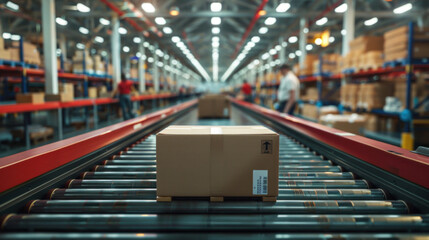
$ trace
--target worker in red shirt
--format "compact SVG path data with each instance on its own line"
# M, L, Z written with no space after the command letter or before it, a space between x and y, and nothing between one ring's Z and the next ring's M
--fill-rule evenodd
M122 73L121 76L121 81L122 82L118 83L117 88L113 91L112 96L114 98L119 91L119 100L124 120L127 120L132 118L136 116L133 112L133 106L131 100L131 94L137 92L131 80L127 80L124 73Z
M252 102L252 88L250 84L245 80L243 82L242 88L241 86L241 91L244 96L244 100L248 102Z

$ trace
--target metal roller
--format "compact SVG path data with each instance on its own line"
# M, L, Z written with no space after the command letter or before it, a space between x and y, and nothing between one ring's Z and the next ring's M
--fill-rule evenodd
M116 160L114 159L129 160L156 160L156 155L139 156L131 155L117 155L112 159Z
M75 239L104 239L102 240L111 239L119 240L136 239L153 239L157 240L172 239L176 238L176 239L199 240L203 239L208 240L225 239L232 238L236 240L249 240L272 239L282 239L313 240L367 240L421 240L429 238L429 234L405 234L401 233L387 234L360 234L356 233L338 234L326 234L310 233L306 234L279 232L277 233L179 233L175 232L169 233L91 233L69 233L64 232L60 233L3 233L0 239L21 240L29 240L62 239L66 240Z
M105 165L156 165L156 160L106 160L102 163Z
M333 165L332 161L328 160L323 160L319 159L317 160L279 160L280 165L281 164L290 165L311 165L316 166L314 165L326 166Z
M141 147L135 146L133 147L132 147L128 150L137 151L156 151L156 147Z
M294 166L282 165L284 166L279 166L279 171L280 173L285 172L297 172L301 171L306 172L340 172L342 171L341 167L337 166Z
M85 172L80 176L84 179L156 179L156 171L151 171L153 172Z
M283 165L279 166L279 173L286 172L297 172L301 171L306 172L341 172L341 167L337 166L295 166ZM156 171L156 165L98 165L94 167L94 171L122 171L120 172L129 171Z
M156 151L142 151L130 150L128 151L127 151L121 155L156 155Z
M322 157L321 156L317 156L312 154L300 155L285 154L283 155L279 155L279 159L281 160L282 159L296 159L294 160L303 159L322 159Z
M279 187L282 188L311 188L315 189L322 188L326 188L341 189L350 188L363 189L368 188L368 183L364 180L279 180Z
M107 179L103 180L93 179L74 179L69 181L66 185L69 188L156 188L156 179L149 180L133 179ZM338 189L352 188L359 189L363 189L368 188L367 182L363 180L279 180L279 188L306 188L319 189L323 188Z
M126 165L128 166L120 165L98 165L94 167L94 171L121 171L119 172L130 171L132 172L137 171L156 171L156 165L131 165L133 166Z
M66 185L69 188L156 188L156 181L155 179L135 180L127 180L123 179L119 180L98 180L78 179L74 179L69 181Z
M385 200L385 193L380 189L301 189L279 189L278 199L281 200ZM49 199L126 199L150 199L154 200L156 197L156 189L145 188L141 189L111 189L108 188L104 189L54 189L49 194Z
M192 231L196 232L207 231L248 231L252 232L277 231L304 231L308 232L317 231L330 233L335 232L355 232L356 228L363 229L367 232L389 231L396 232L426 232L429 227L429 215L407 215L403 216L397 215L308 215L289 215L285 214L267 215L254 214L234 215L195 215L179 214L175 215L155 214L124 214L118 215L110 214L18 214L6 216L2 223L2 231L34 231L83 231L87 232L94 231L120 231L139 232L146 231L165 232L176 231L187 232Z
M293 201L261 202L256 201L211 203L207 201L175 201L167 203L159 203L154 200L35 200L28 204L28 213L130 213L163 214L303 214L307 213L328 214L337 214L335 213L350 214L356 213L363 214L404 214L408 213L408 206L402 201L334 201L330 200L324 201Z
M353 173L349 172L286 172L282 173L279 173L279 180L309 180L313 179L324 180L332 180L341 179L345 180L350 179L350 180L354 179ZM141 171L136 172L85 172L81 174L81 178L86 179L156 179L156 171L149 172Z
M156 164L156 160L129 160L116 159L112 160L105 160L102 165L154 165ZM327 166L332 165L332 162L329 160L281 160L279 161L280 165L314 165Z
M353 179L355 178L353 173L349 172L280 172L279 175L279 180L300 180L298 179L304 180L308 179L309 180L313 179L318 180L316 179L322 180L326 180L347 179Z

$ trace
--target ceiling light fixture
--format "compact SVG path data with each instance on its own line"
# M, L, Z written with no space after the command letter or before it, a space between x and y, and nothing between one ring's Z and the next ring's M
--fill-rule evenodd
M221 18L219 17L212 17L211 20L211 24L214 25L220 25L221 23Z
M327 23L328 22L328 18L326 17L324 17L316 21L316 25L321 26Z
M291 36L291 38L290 36L288 40L289 42L290 43L296 43L298 41L298 37L296 36Z
M376 17L370 19L365 21L364 24L364 25L369 26L376 24L378 22L378 18Z
M251 41L255 43L258 43L260 41L260 37L259 36L255 36L251 38Z
M118 31L120 35L121 34L123 35L127 34L127 29L123 28L124 27L119 27Z
M141 43L141 38L137 37L134 37L133 40L133 42L139 44L137 43Z
M104 42L104 38L100 37L101 36L96 36L94 40L99 43L103 43Z
M156 16L155 21L158 25L165 25L166 23L166 22L165 18L161 17L157 17Z
M277 6L276 11L277 12L281 12L283 13L287 11L288 9L289 11L290 5L289 3L281 3Z
M169 13L171 16L178 16L180 13L180 11L178 7L171 7Z
M110 21L104 18L100 18L99 21L100 23L107 26L108 25L110 25Z
M213 27L212 30L212 34L219 34L220 32L220 28L218 27Z
M348 7L346 3L344 3L342 4L336 8L335 9L334 11L337 13L343 13L347 11Z
M18 11L19 9L19 5L11 1L9 1L6 3L6 7L14 11Z
M131 49L127 46L124 46L123 49L124 52L128 53L130 50Z
M393 12L396 14L401 14L406 12L412 9L412 7L413 7L411 3L408 3L406 4L394 9Z
M83 12L84 13L90 12L90 8L85 5L81 3L78 3L76 6L76 7L79 12Z
M62 18L58 17L56 19L56 23L60 25L64 26L68 24L68 21Z
M266 34L268 32L268 28L266 27L261 27L258 32L261 34Z
M145 2L144 4L143 2L141 6L144 11L148 13L154 13L155 11L155 7L151 4L153 3Z
M86 35L87 33L88 35L89 31L87 28L83 27L79 27L79 32Z
M164 33L167 34L171 34L173 32L171 28L169 27L164 27L163 30Z
M264 23L267 25L272 25L276 23L276 18L272 17L268 17L265 21Z
M222 9L222 4L219 2L212 2L210 6L211 11L214 12L220 12Z

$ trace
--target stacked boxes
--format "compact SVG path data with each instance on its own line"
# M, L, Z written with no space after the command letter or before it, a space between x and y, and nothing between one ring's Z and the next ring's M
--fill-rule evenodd
M206 95L200 98L198 104L198 112L199 118L229 118L230 110L230 105L229 101L224 95L220 95L210 94L211 95Z
M346 107L350 107L352 110L356 110L357 106L358 98L358 94L360 86L357 84L346 84L341 87L340 94L340 100L342 105Z
M314 74L313 69L314 62L318 60L319 59L318 55L312 54L307 54L305 59L304 64L303 66L299 66L301 67L300 72L301 75L312 75Z
M369 111L373 109L379 108L383 108L385 104L385 100L387 96L392 96L393 92L394 85L389 82L379 82L377 83L361 84L358 95L357 107L365 109Z
M12 48L6 49L4 47L4 42L3 38L0 38L0 59L19 62L20 60L19 42L14 42L12 46ZM23 44L24 58L24 62L32 64L41 65L41 60L40 55L37 49L36 45L32 44L28 42L24 42Z
M339 54L325 54L322 59L323 63L321 67L321 73L335 73L337 68L338 62L341 57ZM315 60L313 63L313 74L320 73L320 60Z
M157 154L157 195L159 201L163 197L269 197L274 201L278 193L279 147L279 138L278 134L262 126L178 126L172 125L158 133L156 138Z
M384 48L385 60L388 61L400 60L405 59L408 55L408 50L409 26L404 26L399 28L389 31L384 34L385 43L384 44ZM429 44L422 42L414 42L413 54L413 58L422 58L429 57ZM429 40L429 29L425 28L421 29L416 27L414 30L414 40Z
M88 51L86 50L84 51L76 51L75 54L72 59L73 61L73 73L75 73L80 74L84 72L84 68L83 64L84 54L85 52L85 69L86 73L90 73L90 74L94 73L94 66L92 58L90 56Z
M95 74L102 75L106 74L105 73L105 64L102 60L100 55L95 55L94 58L94 66Z
M383 51L383 46L384 41L383 37L373 36L361 36L349 42L350 48L350 52L344 57L342 66L343 70L351 68L358 68L356 69L365 68L377 68L382 60L380 62L380 58L383 55L378 55L378 53ZM366 62L369 58L370 62Z
M309 101L317 101L318 99L318 89L315 87L308 87L310 88L306 88L306 93L300 97L302 99L300 100Z

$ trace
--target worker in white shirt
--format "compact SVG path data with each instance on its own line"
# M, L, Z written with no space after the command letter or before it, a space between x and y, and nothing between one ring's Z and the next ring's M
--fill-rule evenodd
M282 64L279 69L282 76L280 82L280 84L277 95L278 106L277 111L283 113L287 113L293 115L297 101L299 98L300 88L300 84L299 80L295 74L291 70L290 65Z

